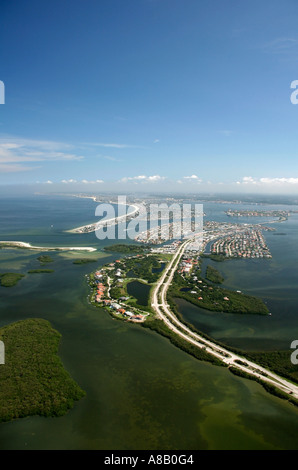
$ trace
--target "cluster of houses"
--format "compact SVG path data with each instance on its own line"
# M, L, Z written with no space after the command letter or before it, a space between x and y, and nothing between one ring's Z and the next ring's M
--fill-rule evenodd
M138 321L142 321L144 320L144 316L139 314L140 315L137 315L130 311L126 310L119 304L115 302L111 302L110 307L112 309L116 311L116 313L117 313L121 314L130 319Z
M233 236L229 236L214 242L211 248L211 253L219 254L223 254L228 257L229 256L237 257L242 258L271 258L272 256L267 246L261 231L257 230L250 230L240 233L234 234Z
M193 259L185 257L184 257L180 263L178 272L183 276L184 273L189 274L194 266L198 264L198 263L197 259ZM195 294L201 293L203 288L207 290L213 290L213 287L211 286L204 285L203 281L201 280L193 273L191 276L192 280L193 281L198 283L199 285L198 287L194 285L191 291L189 288L190 294ZM199 300L203 300L203 296L201 294L196 298ZM222 300L229 301L229 297L225 296ZM242 291L236 291L240 293Z
M106 293L107 288L103 282L104 273L101 271L97 271L94 273L94 277L96 284L96 291L95 300L97 303L101 303L105 306L109 307L114 310L116 314L120 314L134 321L144 321L145 316L140 314L136 314L123 308L120 304L116 302L111 299L107 298ZM122 274L120 269L117 269L115 274L119 279ZM125 301L129 299L129 297L120 297L118 301Z
M191 258L183 258L180 264L178 272L182 274L183 273L189 274L193 267L193 266L198 264L199 263L195 260Z

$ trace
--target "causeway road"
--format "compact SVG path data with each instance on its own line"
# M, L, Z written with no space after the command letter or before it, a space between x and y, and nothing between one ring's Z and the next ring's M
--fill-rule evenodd
M298 386L270 371L251 361L224 348L194 332L178 319L171 310L167 302L167 292L184 251L190 243L194 241L193 237L182 242L163 272L153 291L152 298L152 307L155 311L158 318L162 320L168 327L173 332L185 340L212 355L224 363L229 367L234 367L254 377L274 386L298 400Z

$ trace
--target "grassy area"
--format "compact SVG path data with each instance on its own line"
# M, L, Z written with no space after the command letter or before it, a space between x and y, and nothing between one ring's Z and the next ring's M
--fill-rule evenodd
M19 273L2 273L4 274L0 274L0 282L1 286L7 287L11 287L15 285L19 282L19 280L23 278L26 275Z
M0 421L7 421L32 415L51 416L62 416L74 405L74 401L81 399L85 394L64 368L62 363L57 354L61 336L58 332L51 327L50 323L42 319L28 319L0 328L0 339L5 343L5 364L0 366Z

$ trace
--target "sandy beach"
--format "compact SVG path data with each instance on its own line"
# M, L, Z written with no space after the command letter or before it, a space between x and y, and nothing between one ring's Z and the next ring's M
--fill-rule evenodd
M2 246L14 248L14 247L33 250L42 251L83 251L92 252L96 251L96 248L90 247L48 247L34 246L29 243L18 241L0 241L0 247Z

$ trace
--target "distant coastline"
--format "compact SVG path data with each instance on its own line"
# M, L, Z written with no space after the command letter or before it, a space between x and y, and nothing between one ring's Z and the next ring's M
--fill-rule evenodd
M123 222L135 217L141 213L144 208L143 204L122 204L131 207L135 208L129 213L120 216L116 216L109 219L100 220L97 222L90 224L86 224L86 225L67 230L64 232L71 233L87 233L94 232L99 229L107 226L111 226L116 225L121 222ZM98 200L94 197L88 196L95 201Z

